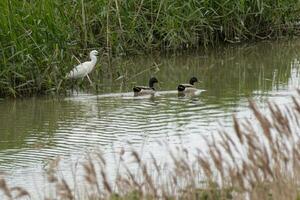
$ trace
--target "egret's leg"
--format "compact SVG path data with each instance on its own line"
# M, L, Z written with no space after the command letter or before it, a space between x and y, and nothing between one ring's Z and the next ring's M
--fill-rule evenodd
M89 74L86 75L91 85L93 85L92 81L91 80L88 75Z

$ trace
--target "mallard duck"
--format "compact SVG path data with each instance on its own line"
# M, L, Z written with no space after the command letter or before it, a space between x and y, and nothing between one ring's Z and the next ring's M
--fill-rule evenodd
M198 82L198 79L196 77L192 77L189 82L189 84L182 84L178 85L177 89L178 91L178 93L183 93L196 92L197 90L194 85L195 82Z
M149 83L149 87L145 86L135 86L133 89L135 97L136 96L146 94L154 94L155 92L154 84L159 82L158 81L155 77L151 77L153 78L150 78Z

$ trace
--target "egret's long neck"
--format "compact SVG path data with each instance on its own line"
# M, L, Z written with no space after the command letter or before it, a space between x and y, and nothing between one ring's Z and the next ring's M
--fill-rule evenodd
M97 57L94 55L90 55L90 58L93 65L95 65L97 61Z

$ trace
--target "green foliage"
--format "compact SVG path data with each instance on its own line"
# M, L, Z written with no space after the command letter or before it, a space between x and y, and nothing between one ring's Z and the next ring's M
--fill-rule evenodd
M116 193L111 195L110 200L138 200L144 197L140 194L140 191L134 190L130 192L129 192L123 196L121 196ZM149 198L149 200L152 199L154 198ZM148 198L143 198L146 199Z
M104 47L109 56L115 55L134 54L144 51L161 50L165 51L200 47L198 46L216 45L223 41L236 42L252 39L261 39L280 36L284 34L293 34L295 24L298 20L300 4L297 0L241 0L237 1L211 0L189 0L185 1L177 0L141 0L137 1L133 0L124 1L116 0L41 0L37 1L29 0L14 1L10 0L2 0L0 6L0 95L18 96L22 94L49 93L64 90L61 86L64 75L74 61L71 55L79 56L88 52L90 48L97 48Z
M207 188L203 189L196 189L195 192L195 199L204 200L229 200L233 199L232 192L233 194L233 189L224 187L225 188L220 188L217 184L213 182L209 182L209 184Z

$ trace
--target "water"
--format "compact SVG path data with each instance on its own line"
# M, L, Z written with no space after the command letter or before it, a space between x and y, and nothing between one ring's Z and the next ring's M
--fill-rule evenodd
M5 172L8 181L12 186L19 185L31 191L39 190L43 193L46 183L45 177L41 175L50 160L59 156L65 168L60 168L66 177L71 176L69 170L75 163L80 163L87 152L100 148L107 159L114 167L114 160L112 153L121 148L129 149L134 146L142 151L152 151L155 156L163 158L168 154L158 148L157 142L162 141L171 146L183 145L191 149L204 146L203 136L217 136L219 127L231 128L232 124L232 115L236 114L240 118L251 118L251 113L248 108L248 98L256 100L261 108L265 108L267 99L283 104L291 103L290 95L295 93L295 89L299 87L299 54L300 39L291 41L269 42L239 46L223 47L205 52L198 51L181 54L160 56L141 56L130 59L115 60L113 64L120 75L124 77L114 81L110 77L110 73L106 66L102 66L100 73L93 75L93 79L98 86L98 94L94 90L75 93L69 97L63 98L48 97L13 100L0 100L0 171ZM153 97L133 97L131 89L134 84L147 84L149 77L155 75L159 81L159 92ZM200 90L201 94L191 97L178 97L175 90L178 83L187 82L191 76L196 76L201 82L197 86Z

